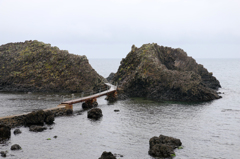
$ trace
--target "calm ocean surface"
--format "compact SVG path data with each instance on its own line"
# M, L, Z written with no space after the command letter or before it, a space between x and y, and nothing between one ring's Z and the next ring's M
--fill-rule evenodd
M55 124L49 127L46 131L38 133L30 132L28 128L20 127L22 134L15 136L13 133L10 140L5 144L0 144L0 151L8 151L7 158L16 158L31 159L35 158L52 159L58 158L67 159L96 159L100 157L103 151L110 151L114 153L123 155L122 159L154 159L148 155L149 143L149 139L154 136L158 136L161 134L178 138L183 142L183 149L175 150L176 155L175 159L240 159L240 59L197 59L198 63L202 64L219 80L222 87L219 91L224 93L222 99L201 103L189 103L169 102L161 103L139 98L123 101L118 101L112 105L108 105L107 101L102 97L98 99L99 106L102 110L104 116L98 121L92 121L87 118L87 112L77 113L82 110L81 104L74 105L74 115L69 117L61 117L55 118ZM80 94L55 94L33 93L6 93L0 92L0 117L29 112L33 110L55 107L64 100L80 97ZM112 72L116 72L120 63L120 59L90 59L89 62L96 71L104 77L106 77ZM11 151L10 148L12 144L19 144L23 149L19 151ZM121 112L113 112L118 108ZM45 140L50 137L52 140ZM56 139L52 136L58 136Z

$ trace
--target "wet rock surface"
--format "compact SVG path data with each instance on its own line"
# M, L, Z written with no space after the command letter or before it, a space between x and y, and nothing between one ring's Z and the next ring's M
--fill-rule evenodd
M119 88L123 90L122 94L132 97L144 97L160 101L162 100L179 101L208 101L220 98L216 90L221 87L219 81L209 72L202 65L197 63L192 57L187 56L187 53L180 49L172 49L174 48L160 46L154 43L152 44L145 44L138 48L133 45L132 49L126 57L122 60L117 72L114 76L113 81L119 83Z
M150 156L157 157L169 158L175 156L174 149L182 145L181 141L180 140L175 138L162 135L158 136L160 137L152 137L149 141L149 145L150 147L148 152Z
M8 140L11 136L11 128L5 125L0 125L0 142L6 140Z
M98 119L102 117L103 116L102 111L102 110L98 108L94 108L90 110L89 109L87 117L93 119L97 120Z
M118 159L110 152L108 152L104 151L99 159Z

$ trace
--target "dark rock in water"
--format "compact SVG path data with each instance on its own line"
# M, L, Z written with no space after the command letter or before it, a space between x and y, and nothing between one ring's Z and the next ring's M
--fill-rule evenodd
M52 137L56 139L58 137L56 136Z
M73 114L73 110L72 109L68 109L66 112L67 115L72 115Z
M2 157L6 157L7 152L6 151L2 151L0 152L1 156Z
M106 79L107 81L111 83L114 77L115 73L110 73L110 74Z
M102 114L102 110L98 108L94 108L88 111L88 116L86 117L97 120L98 119L102 117L103 115Z
M149 146L150 144L149 152L148 150L149 155L156 157L162 157L166 158L170 157L175 156L174 149L182 145L181 141L180 140L175 138L162 135L158 136L160 137L152 137L149 141Z
M0 125L0 142L6 140L8 140L11 136L11 128L7 126L3 125Z
M127 95L131 97L145 97L159 101L163 100L178 101L208 101L220 98L216 91L217 89L221 87L219 81L209 72L203 66L199 64L191 57L187 56L186 52L181 49L175 49L168 47L164 47L153 43L154 44L146 44L138 48L133 45L132 49L125 59L122 60L117 72L114 76L113 82L118 82L119 86L119 90L122 90L122 93Z
M108 152L104 151L99 159L116 159L116 157L110 152Z
M41 132L47 129L47 128L43 126L33 125L29 127L29 131L37 132Z
M20 150L23 149L19 146L21 145L15 144L11 146L11 150Z
M114 110L114 112L119 112L121 110Z
M53 124L55 119L54 116L54 115L51 111L47 111L46 113L45 111L45 119L44 120L46 124Z
M44 111L42 110L37 110L39 111L34 111L26 115L25 120L25 124L26 126L37 125L44 125L44 123L46 115Z
M16 135L22 133L20 129L15 129L13 133L15 134L13 135Z
M99 88L103 86L106 81L106 79L98 74L91 66L86 56L84 54L83 56L71 54L66 50L60 50L57 46L52 47L50 44L46 44L42 42L36 40L32 41L28 41L15 43L10 43L0 46L0 65L1 71L0 86L0 90L4 91L37 92L82 92Z

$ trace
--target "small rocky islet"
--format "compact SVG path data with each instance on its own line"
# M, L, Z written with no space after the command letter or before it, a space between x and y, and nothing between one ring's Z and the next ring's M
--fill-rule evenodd
M65 50L60 50L57 46L53 47L49 44L45 44L45 43L34 40L29 41L14 43L10 43L0 46L0 91L28 92L69 92L74 93L97 89L105 84L106 79L99 75L90 65L86 56L74 55Z
M188 56L182 49L175 49L168 47L160 46L156 44L145 44L138 48L133 45L131 50L127 56L122 60L117 73L111 73L109 77L105 79L92 68L85 56L74 55L47 44L33 40L17 43L11 43L0 46L0 66L1 70L0 77L0 91L39 92L82 92L88 90L93 90L102 86L107 81L118 83L118 93L120 98L133 97L145 97L150 99L159 101L163 100L178 101L208 101L221 98L217 92L221 86L218 80L200 64L198 64L193 58ZM174 149L180 147L183 143L178 139L162 135L158 137L154 136L149 141L149 156L158 157L171 158L175 156ZM52 124L56 115L51 112L46 112L40 111L30 113L22 119L22 125L29 126L30 131L40 132L47 128L38 125ZM0 125L1 136L0 140L8 140L11 136L11 128L15 126ZM103 116L100 108L92 108L88 113L88 118L98 119ZM123 155L114 155L110 152L105 151L100 158L116 158L116 156L123 157ZM6 158L6 152L2 151L1 156ZM22 148L18 145L13 145L17 150ZM14 135L21 133L19 129ZM15 148L10 149L15 151Z
M143 97L154 100L161 101L195 101L193 102L209 101L221 98L217 92L217 91L221 86L219 82L213 75L214 74L210 72L200 64L199 64L191 57L187 56L187 53L180 49L175 49L168 47L160 46L155 43L150 44L145 44L138 48L133 45L131 50L125 58L123 58L117 72L113 75L111 73L108 79L119 84L120 89L122 94L126 94L130 97Z

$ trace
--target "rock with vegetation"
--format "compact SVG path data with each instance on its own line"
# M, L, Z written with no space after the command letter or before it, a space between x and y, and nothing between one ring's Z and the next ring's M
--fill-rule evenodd
M152 137L149 141L149 152L148 150L149 155L154 156L152 157L156 157L169 158L175 156L174 149L180 147L182 144L180 140L175 138L162 135L158 136L160 137Z
M90 65L86 56L75 55L69 53L65 50L61 50L57 47L52 47L48 44L34 40L34 41L28 41L16 43L10 43L0 46L0 91L11 91L34 92L80 92L85 91L94 90L102 86L106 80L95 71Z
M127 95L131 97L145 97L156 100L187 101L208 101L220 98L216 91L217 89L221 87L219 81L215 78L211 72L210 72L200 64L199 64L191 57L187 56L187 53L180 49L175 49L168 47L160 46L154 43L152 44L145 44L138 48L133 45L131 50L127 56L127 57L122 60L119 68L113 79L114 82L118 82L120 89Z
M11 128L5 125L0 125L0 142L3 141L8 140L11 136Z

